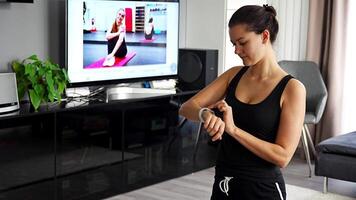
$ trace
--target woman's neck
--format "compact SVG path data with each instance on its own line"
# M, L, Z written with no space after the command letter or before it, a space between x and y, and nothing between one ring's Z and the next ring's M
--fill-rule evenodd
M277 60L275 56L275 54L272 48L268 48L270 49L266 52L266 55L257 63L251 67L250 68L248 72L251 77L252 78L260 80L264 80L274 76L278 69L279 64L278 66Z

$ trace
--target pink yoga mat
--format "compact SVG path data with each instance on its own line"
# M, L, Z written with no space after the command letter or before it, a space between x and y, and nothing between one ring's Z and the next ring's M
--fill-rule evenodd
M103 63L105 59L105 57L99 60L84 67L86 69L100 68L115 67L120 67L126 65L136 54L136 52L129 52L124 58L120 58L116 57L115 60L115 64L112 66L103 66Z
M148 43L152 42L157 38L153 37L151 38L153 39L141 39L140 42L144 43Z

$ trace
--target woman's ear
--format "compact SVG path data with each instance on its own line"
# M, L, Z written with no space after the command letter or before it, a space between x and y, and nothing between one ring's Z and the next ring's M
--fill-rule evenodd
M262 40L263 44L267 43L270 39L270 34L268 30L266 29L262 32L261 36L262 34Z

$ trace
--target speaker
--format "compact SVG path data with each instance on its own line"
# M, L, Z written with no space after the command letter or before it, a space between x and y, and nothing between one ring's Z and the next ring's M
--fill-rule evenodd
M17 91L16 77L15 73L0 73L0 114L2 113L6 113L18 110L19 108L18 96Z
M186 48L182 49L179 49L178 59L178 83L177 85L180 90L185 91L195 90L199 90L203 88L210 83L217 77L218 59L218 50L214 49L191 49Z

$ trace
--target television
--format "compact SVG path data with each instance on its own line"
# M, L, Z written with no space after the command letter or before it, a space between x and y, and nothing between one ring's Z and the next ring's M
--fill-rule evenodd
M138 0L134 1L128 0L67 0L66 5L66 65L69 77L70 87L101 85L130 82L144 81L173 78L177 76L178 48L178 44L179 4L178 0ZM115 35L117 39L122 34L122 38L112 42L108 35L115 32L113 29L115 25L121 29L115 31L120 33ZM124 54L116 55L124 42L126 45L126 51ZM145 37L150 27L152 39Z

